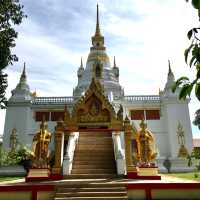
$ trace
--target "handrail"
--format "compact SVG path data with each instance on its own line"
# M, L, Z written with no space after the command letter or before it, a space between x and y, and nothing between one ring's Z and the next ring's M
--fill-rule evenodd
M115 159L117 167L117 174L120 175L124 175L125 173L125 153L122 147L120 135L121 134L113 132L112 136L113 138L114 151L115 155Z
M79 132L74 132L69 135L68 144L66 150L66 154L64 155L63 166L63 173L64 175L68 175L71 174L72 166L73 159L74 157L74 153L76 146L79 135Z

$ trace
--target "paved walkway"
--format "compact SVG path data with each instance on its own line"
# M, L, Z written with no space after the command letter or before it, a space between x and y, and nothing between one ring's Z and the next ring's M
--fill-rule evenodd
M200 182L186 179L181 178L173 177L169 175L162 175L162 176L161 180L143 180L125 179L121 178L117 179L80 179L67 179L56 181L50 181L34 182L34 184L60 184L64 183L77 181L80 182L86 182L99 181L97 182L105 181L110 182L127 183L163 183L161 184L168 183L200 183ZM9 181L0 182L0 185L7 185L24 184L32 184L31 182L27 183L25 183L25 179L23 178L20 179Z

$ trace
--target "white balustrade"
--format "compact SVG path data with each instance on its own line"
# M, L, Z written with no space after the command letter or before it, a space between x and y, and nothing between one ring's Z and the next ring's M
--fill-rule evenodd
M120 175L124 175L125 173L126 168L125 163L125 152L123 148L122 147L121 132L113 132L112 135L114 147L115 159L117 167L117 174Z
M78 141L79 136L79 132L73 132L71 133L70 133L67 146L66 151L64 156L63 165L63 175L67 175L71 174L72 167L74 155L74 150L75 152L76 145Z
M35 97L33 100L33 104L37 104L35 105L42 104L61 104L72 103L74 101L73 97Z
M131 102L136 101L147 101L160 102L160 96L158 95L135 95L131 96L124 96L124 100L127 101Z

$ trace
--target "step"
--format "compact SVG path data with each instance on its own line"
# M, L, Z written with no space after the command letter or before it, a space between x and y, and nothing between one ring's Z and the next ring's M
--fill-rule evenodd
M117 176L116 174L112 174L112 178L110 179L102 180L101 178L97 179L83 180L74 180L70 181L69 179L67 182L68 183L60 183L56 185L56 188L111 188L122 187L126 189L126 184L119 182L113 182L111 181L117 178ZM71 175L65 175L64 178L65 179L67 180L67 178ZM84 175L90 175L88 174L81 174ZM98 175L97 173L96 175Z
M111 159L107 160L98 160L100 159L96 160L90 160L92 159L88 160L78 160L74 159L73 164L73 166L80 165L91 165L89 164L93 165L97 165L102 166L106 163L106 165L110 165L115 164L115 160Z
M104 155L106 156L100 155L95 155L97 156L93 155L87 155L81 154L83 155L75 155L74 158L74 162L77 161L92 161L90 162L95 161L97 161L102 162L100 161L105 162L110 161L115 162L114 158L109 155Z
M121 192L122 191L118 192L119 191L111 192L112 191L107 192L103 191L104 192L87 192L83 191L85 192L75 191L77 192L72 191L72 192L63 193L59 192L56 193L56 198L59 197L100 197L104 196L105 198L105 196L109 197L113 197L124 196L126 195L126 192L125 191Z
M82 147L87 149L88 148L92 148L105 149L103 148L113 149L113 146L110 144L95 144L87 143L89 144L81 143L77 146L76 147L76 148L80 147L78 148Z
M115 163L115 162L114 158L109 157L111 156L106 157L102 157L96 156L98 157L90 156L83 156L85 157L79 156L75 156L73 162L83 162L81 161L88 162L110 162Z
M113 169L115 169L115 163L102 163L100 164L78 164L80 165L73 164L73 169L99 169L97 168L104 169L110 169L108 168Z
M125 197L57 197L53 199L55 200L126 200L128 199L127 196L123 196Z
M65 174L64 179L105 179L116 178L117 176L117 174L116 173L110 174L111 173L107 174L109 173L99 174L95 173L97 174L85 174L81 173L83 174L76 174L66 175Z
M92 147L99 147L97 148L106 147L111 147L109 148L113 147L113 145L107 142L108 143L104 142L105 143L101 142L103 143L96 143L92 142L94 143L90 142L92 143L86 142L81 142L75 147L89 147L87 146Z
M119 191L123 192L127 190L126 189L125 187L109 187L111 186L104 187L106 186L102 187L97 186L92 188L92 186L91 188L89 184L87 187L76 187L68 188L62 187L58 187L57 190L58 193L62 193L63 191L63 193L72 192L78 192L76 191L81 192L112 192L116 191L121 192Z
M116 169L112 168L113 169L72 169L72 174L91 174L89 173L94 174L110 174L108 173L112 174L116 172Z
M79 135L79 137L112 137L112 133L106 132L80 132Z
M92 143L93 142L100 142L100 143L104 141L110 143L114 142L113 141L112 137L79 137L78 142L81 141L86 141L87 143L87 141Z
M98 150L94 149L92 151L86 150L82 150L78 149L76 150L75 151L75 157L77 153L78 154L95 155L108 155L106 154L110 155L114 155L113 149Z

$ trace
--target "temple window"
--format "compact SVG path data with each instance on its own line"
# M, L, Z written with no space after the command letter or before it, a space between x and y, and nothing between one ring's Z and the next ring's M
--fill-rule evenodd
M49 121L50 119L50 112L38 111L36 112L35 113L35 121L42 121L44 115L45 118L45 121Z
M51 112L51 121L58 121L62 119L63 121L64 119L64 112L61 112L57 111L55 112Z
M158 110L154 109L156 110L132 110L130 111L131 115L131 120L140 120L144 119L149 120L160 120L160 110L156 109Z
M36 111L35 114L35 121L42 121L43 116L45 116L45 121L56 121L63 120L64 118L64 112L62 111L55 111L49 112L51 111L47 112L49 111Z
M99 63L96 65L95 72L96 78L101 78L101 67Z

